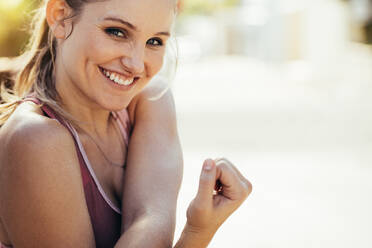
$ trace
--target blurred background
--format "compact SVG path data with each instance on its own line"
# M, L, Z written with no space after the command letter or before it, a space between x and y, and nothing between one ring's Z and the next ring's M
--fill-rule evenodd
M180 11L175 30L178 49L178 67L172 85L177 107L180 136L183 147L185 164L184 179L179 198L176 239L179 235L186 220L185 214L188 205L196 193L201 165L205 158L228 157L254 185L253 193L241 207L221 228L209 247L216 248L236 247L275 248L313 247L320 248L372 247L372 29L372 0L180 0ZM0 56L16 56L27 41L27 23L38 1L20 0L0 0ZM170 65L163 69L168 74L172 74ZM168 65L175 62L170 58Z

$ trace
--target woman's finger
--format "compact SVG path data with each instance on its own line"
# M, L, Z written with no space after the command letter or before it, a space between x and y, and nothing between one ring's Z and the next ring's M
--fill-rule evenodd
M223 158L217 158L216 160L215 158L216 165L218 165L222 163L225 163L231 167L239 177L240 179L245 185L250 192L248 193L250 193L252 189L252 185L249 180L246 179L241 173L233 164L233 163L228 160L229 159Z
M215 187L216 179L216 166L214 160L210 159L208 159L204 161L204 162L202 171L200 175L199 186L197 195L195 199L197 201L201 204L209 204L212 202L214 189Z
M245 178L241 173L233 164L233 163L228 160L229 159L223 158L219 158L215 160L216 164L217 165L223 163L225 163L231 167L237 174L240 178L241 179Z
M239 177L236 173L228 164L224 163L220 163L215 166L217 167L216 182L219 180L222 185L224 191L229 190L229 192L233 192L237 190L240 186L240 181Z

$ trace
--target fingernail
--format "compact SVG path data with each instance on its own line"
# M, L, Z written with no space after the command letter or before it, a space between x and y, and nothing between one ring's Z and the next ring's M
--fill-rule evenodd
M203 167L203 168L205 171L209 171L212 170L213 164L211 160L209 159L205 161Z

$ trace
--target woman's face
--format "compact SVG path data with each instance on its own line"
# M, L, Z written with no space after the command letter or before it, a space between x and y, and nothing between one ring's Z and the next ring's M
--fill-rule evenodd
M59 50L57 56L57 64L59 59L62 65L63 83L68 82L70 87L62 87L66 90L78 90L80 94L70 94L82 96L108 110L118 110L126 107L132 99L136 95L145 87L150 80L162 68L165 46L169 36L175 15L174 6L174 0L106 0L85 4L77 20L73 22L73 30L68 38L59 43Z

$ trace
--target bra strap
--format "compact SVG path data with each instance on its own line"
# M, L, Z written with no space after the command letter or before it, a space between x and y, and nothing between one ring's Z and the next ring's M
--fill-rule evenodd
M61 124L69 130L72 135L71 127L67 124L65 120L58 115L54 110L47 105L43 103L36 97L32 95L29 95L24 98L25 99L20 100L20 102L25 102L30 101L38 105L40 105L41 110L49 117L53 119L55 119Z

